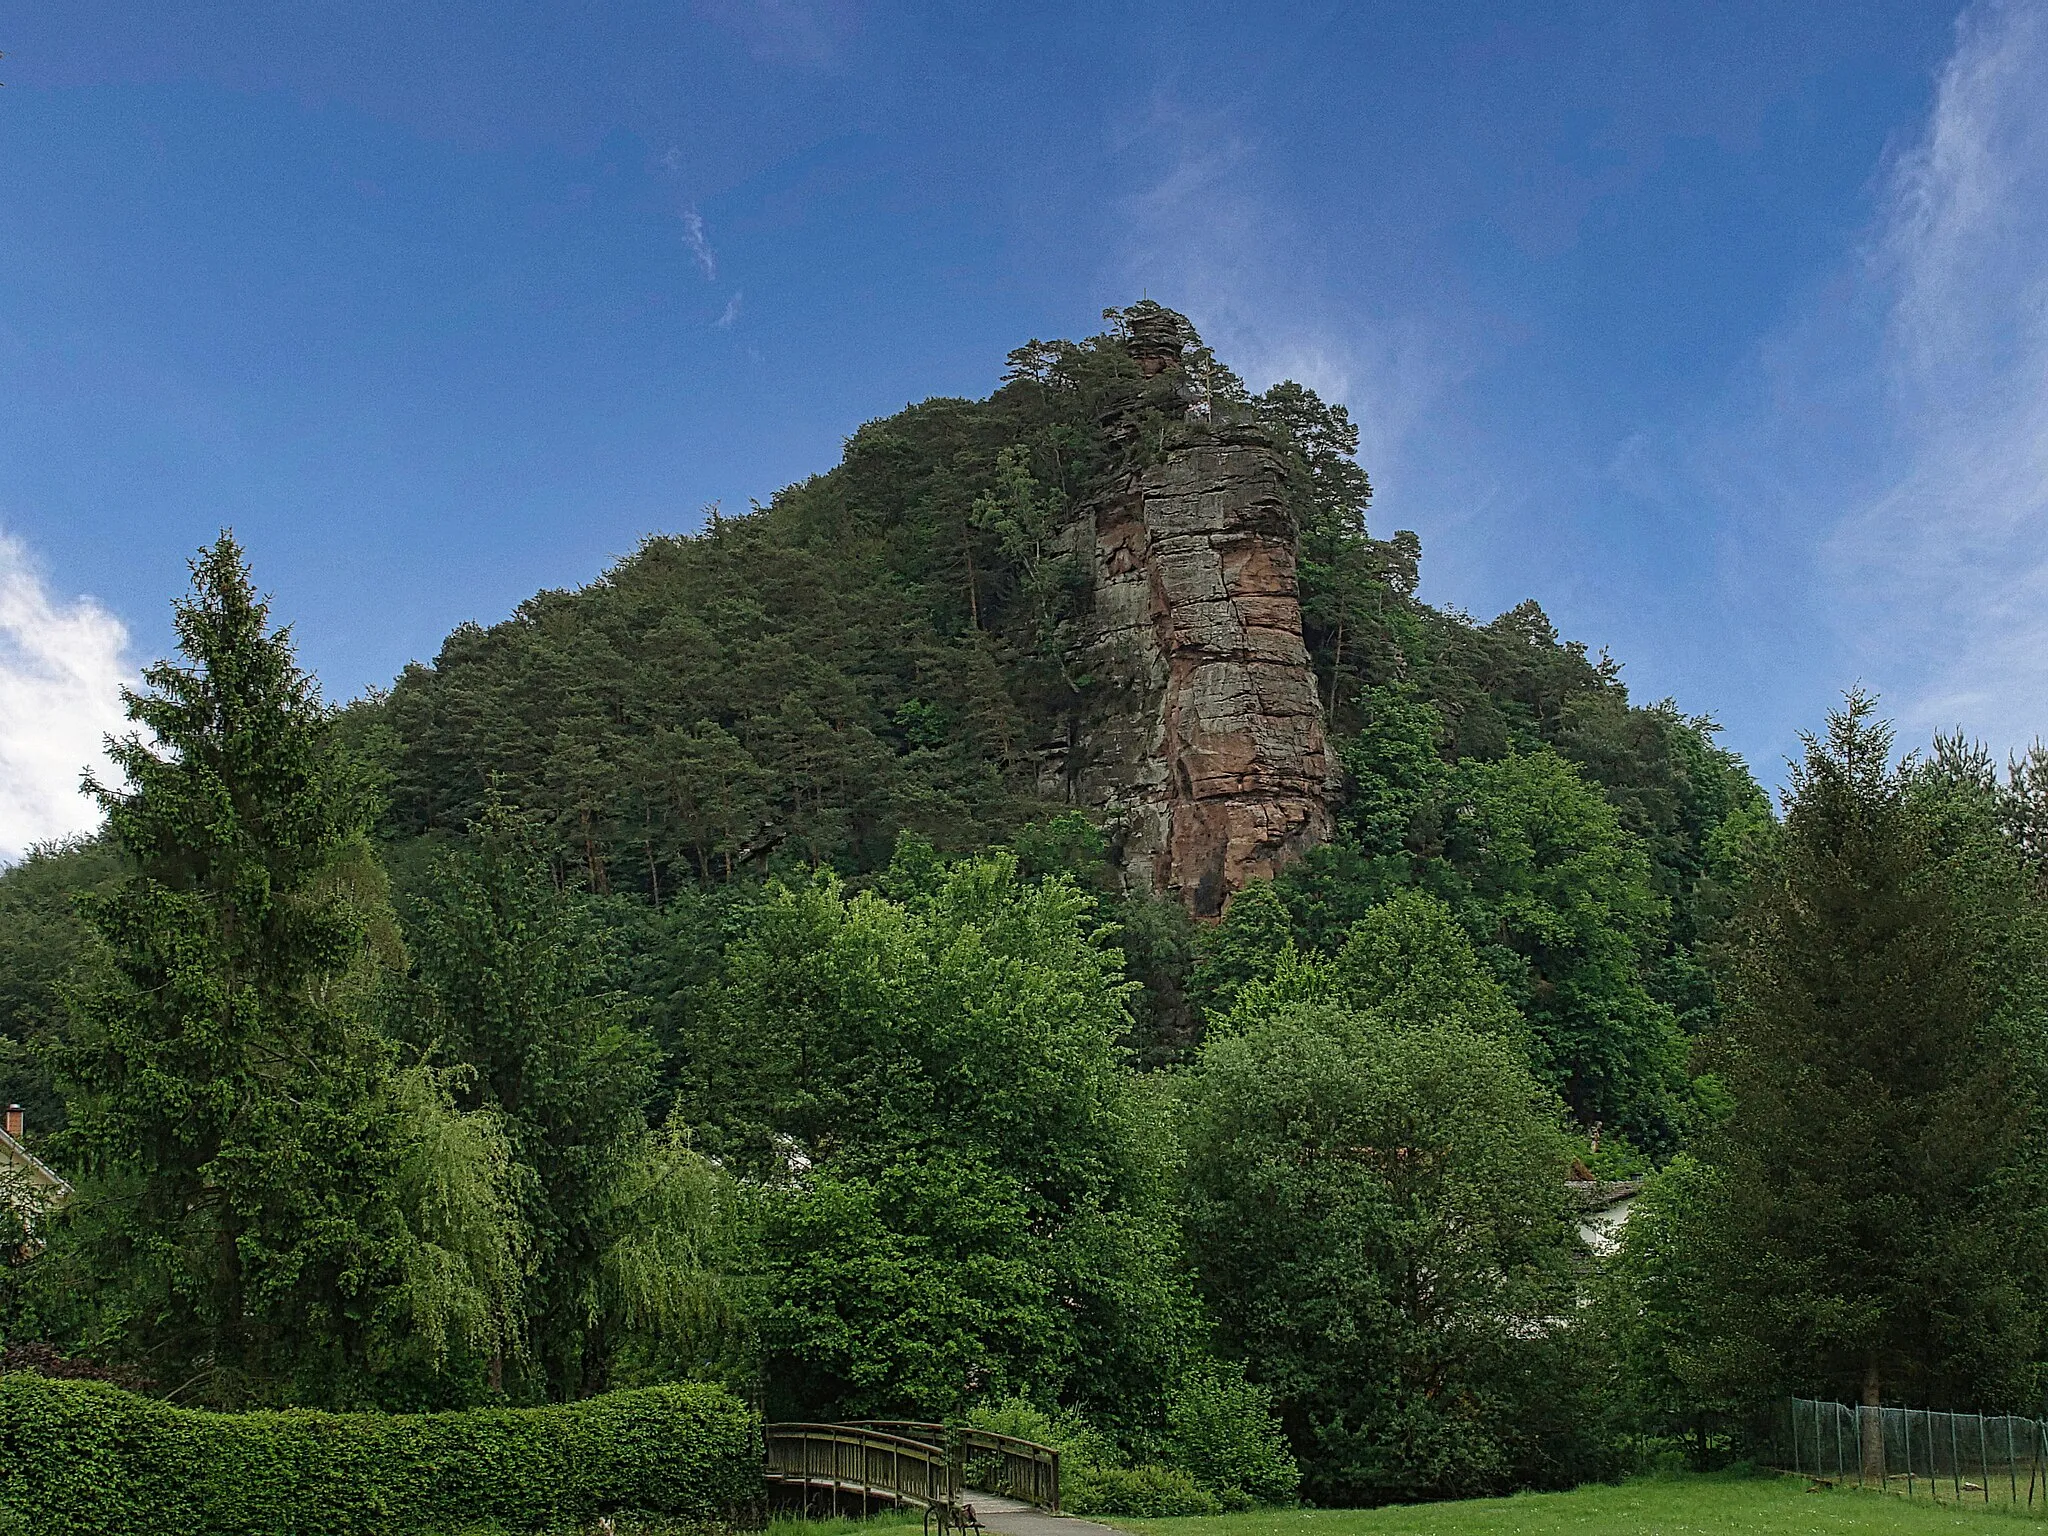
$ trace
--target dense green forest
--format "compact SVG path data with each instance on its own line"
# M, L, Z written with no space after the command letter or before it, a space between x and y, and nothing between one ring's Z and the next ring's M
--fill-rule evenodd
M931 400L853 434L841 464L695 536L653 539L588 589L540 594L503 625L457 630L438 658L345 714L344 732L385 777L384 836L408 851L461 835L494 803L523 816L562 884L634 899L661 923L690 922L706 895L822 867L872 882L907 834L948 855L1011 845L1038 874L1057 864L1112 899L1133 976L1143 981L1131 1042L1153 1063L1173 1060L1199 1037L1193 933L1171 909L1114 891L1080 827L1054 830L1037 782L1040 747L1063 736L1094 680L1072 675L1063 654L1088 577L1055 536L1066 510L1102 477L1157 448L1175 402L1113 332L1081 344L1033 342L1012 355L1007 381L988 401ZM1266 430L1287 451L1309 653L1349 778L1343 837L1282 887L1289 927L1304 952L1328 950L1350 922L1400 887L1417 886L1449 902L1534 1028L1542 1069L1583 1117L1663 1149L1687 1113L1682 1042L1714 1016L1713 990L1698 958L1745 838L1769 817L1759 790L1703 719L1631 702L1616 665L1560 638L1533 600L1484 625L1417 600L1419 545L1411 533L1376 541L1365 528L1370 490L1347 413L1292 383L1252 397L1189 333L1188 368L1210 379L1219 410ZM1231 986L1226 965L1198 985Z
M1615 663L1561 638L1533 600L1485 624L1418 599L1419 542L1367 532L1370 490L1347 413L1291 383L1252 395L1171 315L1213 391L1211 423L1262 434L1285 456L1309 652L1344 773L1335 837L1207 925L1119 877L1110 827L1038 792L1038 762L1098 686L1068 661L1089 578L1059 531L1089 490L1192 427L1131 355L1125 311L1099 337L1023 346L988 400L932 399L854 433L838 466L691 535L655 537L587 588L539 594L495 627L466 626L385 692L337 708L322 700L230 537L202 553L176 617L181 656L145 673L96 839L39 850L0 876L0 1097L27 1105L33 1145L78 1186L67 1203L0 1232L0 1356L104 1375L186 1403L407 1408L575 1399L612 1386L717 1378L781 1417L970 1415L1064 1445L1083 1503L1140 1513L1293 1497L1367 1503L1609 1476L1666 1446L1731 1455L1789 1389L2000 1407L2039 1395L2048 1233L2042 757L2001 773L1961 740L1901 760L1860 694L1807 747L1780 816L1705 718L1631 700ZM1650 1177L1618 1255L1588 1252L1567 1179Z

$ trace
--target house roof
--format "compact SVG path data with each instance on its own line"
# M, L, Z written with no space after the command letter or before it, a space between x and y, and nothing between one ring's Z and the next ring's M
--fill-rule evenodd
M1645 1181L1641 1179L1617 1180L1566 1180L1566 1186L1583 1212L1589 1213L1602 1211L1627 1202L1640 1193Z
M61 1198L72 1193L72 1186L4 1130L0 1128L0 1160L9 1166L25 1170L30 1179L52 1190Z

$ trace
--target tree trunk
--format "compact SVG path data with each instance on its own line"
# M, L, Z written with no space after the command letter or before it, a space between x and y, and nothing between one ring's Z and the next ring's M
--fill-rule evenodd
M1863 1481L1882 1489L1886 1483L1881 1396L1881 1376L1878 1364L1873 1360L1867 1366L1862 1389L1862 1404L1857 1414Z
M240 1226L224 1208L214 1235L212 1362L208 1392L219 1407L237 1408L243 1406L240 1396L250 1375L249 1346L242 1258L239 1247Z
M1329 729L1334 732L1340 681L1345 627L1344 622L1345 615L1341 608L1335 638L1330 696L1326 714Z

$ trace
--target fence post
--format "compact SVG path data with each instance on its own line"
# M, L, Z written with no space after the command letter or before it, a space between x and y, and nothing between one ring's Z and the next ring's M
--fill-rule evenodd
M2041 1464L2044 1437L2048 1437L2048 1425L2039 1419L2032 1421L2035 1431L2030 1448L2030 1471L2028 1501L2028 1507L2031 1511L2035 1494L2035 1484L2042 1469Z

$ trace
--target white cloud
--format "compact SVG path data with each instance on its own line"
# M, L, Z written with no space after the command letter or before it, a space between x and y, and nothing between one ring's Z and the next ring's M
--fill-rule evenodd
M684 210L681 216L684 228L684 241L708 281L715 280L717 271L715 254L709 242L705 221L694 206Z
M1884 306L1876 373L1886 430L1882 483L1841 516L1823 550L1843 624L1900 716L1923 730L1957 726L2007 749L2048 730L2048 83L2048 6L2037 0L1992 0L1964 12L1923 133L1889 170L1879 228L1862 277Z
M1979 0L1963 12L1926 116L1873 177L1874 214L1857 245L1819 272L1725 387L1707 384L1677 419L1651 416L1602 463L1544 466L1541 446L1493 440L1453 407L1513 336L1479 305L1415 298L1395 280L1383 302L1374 262L1402 258L1366 242L1338 279L1310 213L1290 211L1262 142L1223 109L1199 113L1163 97L1127 125L1121 150L1153 167L1120 212L1125 239L1107 276L1118 296L1140 290L1186 311L1254 387L1290 375L1351 406L1378 494L1375 528L1421 527L1433 581L1454 598L1499 584L1508 550L1543 596L1646 667L1638 682L1724 714L1761 771L1855 679L1877 687L1908 741L1960 725L2002 751L2048 733L2048 88L2048 0ZM1607 529L1559 511L1575 487L1632 520ZM1645 615L1641 593L1677 579L1673 610Z
M55 601L20 542L0 532L0 861L19 857L31 844L92 829L98 813L79 791L80 774L90 764L105 778L111 773L103 757L103 736L126 728L118 690L131 674L125 656L129 636L121 622L88 597Z
M681 208L678 215L683 227L683 240L706 281L716 281L718 260L709 240L707 224L697 207L692 203ZM661 155L659 163L674 181L680 184L685 176L687 160L681 146L671 146Z
M718 319L713 323L716 328L729 329L740 316L743 299L743 290L736 290L730 297Z

